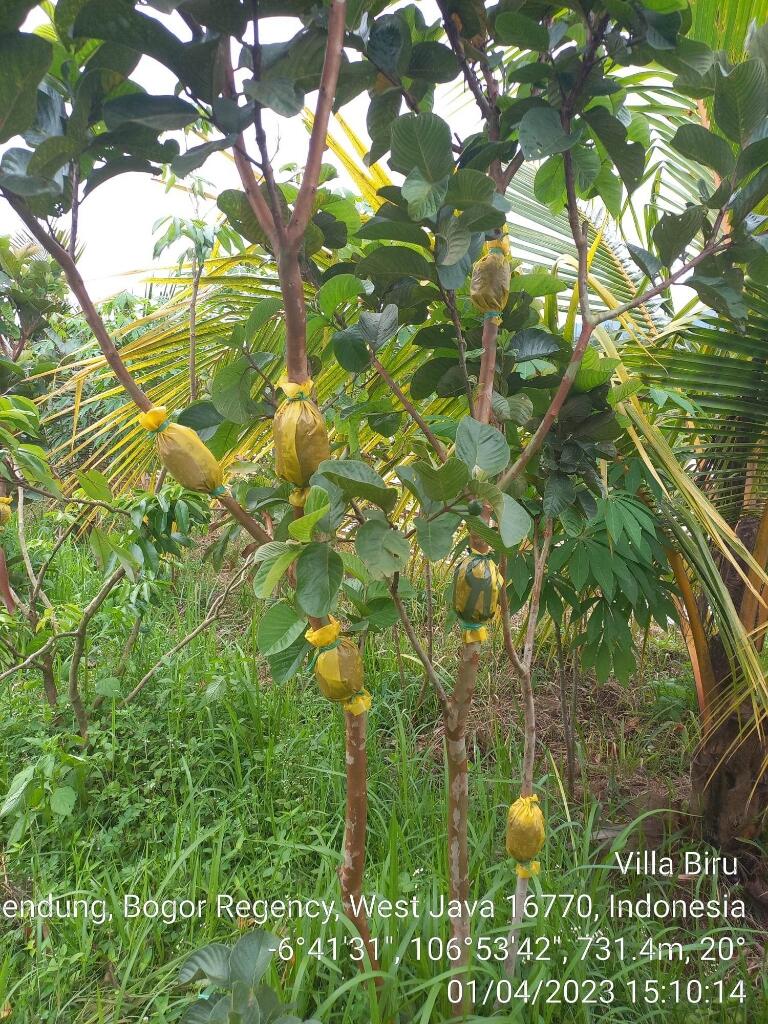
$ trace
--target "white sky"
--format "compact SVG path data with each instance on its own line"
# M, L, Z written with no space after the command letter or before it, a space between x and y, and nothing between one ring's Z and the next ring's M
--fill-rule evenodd
M101 300L127 287L142 293L142 280L152 268L153 224L167 214L189 217L195 215L191 197L181 190L165 191L164 183L146 174L130 173L112 178L95 190L81 206L77 240L85 247L78 266L93 296ZM267 115L266 124L276 168L288 163L302 163L306 152L307 134L300 117L288 120ZM131 77L152 93L173 94L176 78L170 71L152 59L143 58ZM234 165L227 155L214 153L196 173L213 183L212 193L241 186ZM300 26L298 19L266 19L262 35L264 42L289 39ZM344 116L358 133L367 140L364 121L368 97L364 96L343 108ZM0 234L13 234L21 228L20 222L4 202L0 202ZM157 15L158 19L169 25L183 37L188 37L188 30L175 15L167 18ZM421 5L427 23L439 17L434 0L426 0ZM28 31L46 20L38 9L32 12L24 27ZM215 203L203 201L199 211L204 216L217 214ZM460 119L471 126L472 112L470 107ZM341 184L352 186L339 166ZM337 164L331 153L326 152L325 161ZM458 104L450 101L447 106L450 114ZM313 107L316 96L307 97L309 107ZM20 139L10 141L7 146L23 144ZM200 140L190 137L190 147ZM143 13L156 14L149 7ZM441 115L447 116L441 105ZM181 140L181 133L173 133Z

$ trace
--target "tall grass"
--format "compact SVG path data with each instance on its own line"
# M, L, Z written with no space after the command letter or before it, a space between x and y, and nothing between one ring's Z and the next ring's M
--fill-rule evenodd
M251 899L316 898L336 901L343 800L343 722L305 676L279 687L268 682L255 643L256 604L246 589L233 599L227 616L160 671L136 702L124 710L108 700L93 726L87 787L71 817L37 816L20 843L3 851L6 878L29 893L105 898L114 917L100 926L84 920L55 921L26 930L17 922L0 922L0 1012L10 1006L12 1021L69 1024L169 1023L178 1021L191 996L174 984L179 966L190 952L209 941L234 941L239 925L215 914L216 893ZM514 1003L496 1019L524 1022L768 1021L767 976L758 979L759 939L749 927L724 929L746 941L730 962L701 962L702 930L693 922L612 921L606 913L609 893L672 895L670 881L618 876L608 848L597 845L595 833L609 822L628 824L621 779L639 765L660 781L681 771L690 705L672 683L664 687L652 673L636 703L643 717L638 728L616 719L607 737L614 759L601 802L584 786L577 802L565 800L557 758L539 754L537 782L550 830L534 892L589 894L595 911L587 921L564 912L565 902L526 921L525 929L543 958L523 961L521 974L532 986L547 979L613 980L614 1004ZM366 890L391 900L419 898L418 916L372 922L380 941L383 983L377 1000L370 972L359 972L349 958L350 929L344 919L267 922L268 927L287 942L268 979L301 1015L329 1024L399 1021L426 1024L447 1020L449 968L436 951L448 939L447 921L429 917L429 907L447 888L444 836L444 781L436 710L429 698L419 705L420 676L408 661L403 687L389 634L370 639L366 673L374 698L369 739L370 819ZM523 735L514 684L494 666L477 694L484 739L474 747L471 776L472 897L496 900L496 916L474 919L475 938L504 936L509 913L504 898L514 890L514 870L503 850L503 825L519 772ZM215 581L207 567L193 561L178 572L147 616L123 684L125 693L198 620ZM39 698L38 680L32 673L0 692L0 789L70 722L55 723ZM732 1006L630 1005L626 982L657 978L660 983L695 978L745 980L746 1001ZM89 650L89 693L100 676L114 673L131 618L122 610L126 588L100 614ZM66 545L51 578L51 600L81 604L100 579L82 547ZM144 898L209 900L200 918L172 923L122 916L124 893ZM583 957L584 933L623 940L628 959ZM687 961L646 959L637 953L650 937L683 942ZM479 993L502 974L499 963L474 963ZM591 734L581 748L585 782L596 747ZM630 847L639 832L628 829L613 838L614 847ZM493 1014L493 998L472 1019L483 1019ZM670 849L690 844L673 835L665 841ZM59 748L78 749L74 738L58 740ZM670 661L662 646L656 667Z

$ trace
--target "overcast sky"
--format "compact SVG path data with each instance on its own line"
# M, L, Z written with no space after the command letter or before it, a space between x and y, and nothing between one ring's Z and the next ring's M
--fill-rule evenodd
M103 298L129 287L139 292L143 290L142 280L152 268L153 224L167 213L190 217L194 213L191 197L180 189L166 192L164 183L146 174L130 173L111 179L94 191L81 206L78 239L84 246L80 269L94 297ZM302 163L306 154L307 134L300 117L289 120L268 116L266 123L276 167L293 162ZM132 77L151 93L173 93L176 76L154 60L143 58ZM226 188L241 186L231 158L215 153L197 173L211 182L214 195ZM266 42L290 38L301 25L296 19L266 19L262 37ZM365 115L368 98L364 96L344 108L343 115L365 140ZM21 226L6 203L0 202L0 234L16 233ZM176 16L167 18L155 15L185 38L189 31ZM420 5L428 22L438 17L437 7L433 0L427 0ZM441 107L441 114L453 121L457 106L454 86L452 101ZM46 19L39 10L32 12L24 27L28 31ZM202 202L201 213L215 216L217 212L214 202ZM460 119L471 124L472 110L465 108ZM341 182L351 188L351 184L340 168ZM308 97L308 105L313 108L316 94ZM328 151L325 158L328 162L337 163ZM18 145L22 140L13 140L6 145ZM143 13L156 14L146 6ZM192 137L189 146L199 141Z

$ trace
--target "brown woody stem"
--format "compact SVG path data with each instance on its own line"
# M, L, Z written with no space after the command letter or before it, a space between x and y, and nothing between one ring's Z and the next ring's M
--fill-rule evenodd
M366 947L373 971L379 969L375 947L371 939L369 924L361 899L365 861L367 818L367 753L366 749L367 713L356 715L345 711L346 789L346 809L343 860L339 870L339 876L343 907L346 915L356 927Z

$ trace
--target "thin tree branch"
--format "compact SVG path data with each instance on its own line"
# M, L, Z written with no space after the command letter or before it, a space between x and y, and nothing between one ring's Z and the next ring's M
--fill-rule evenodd
M466 343L461 322L455 300L455 292L446 289L440 284L441 295L451 318L456 334L457 345L459 354L459 364L467 397L470 415L474 418L475 414L474 407L474 399L467 369L466 358Z
M346 0L332 0L328 16L328 33L325 56L305 167L300 188L287 229L288 241L291 246L298 246L303 236L312 214L326 143L329 120L334 101L342 59L345 32Z
M108 578L96 595L86 607L74 635L75 639L74 648L70 665L68 681L68 688L69 698L78 723L79 732L84 742L88 740L88 718L79 689L78 678L79 668L85 646L88 626L111 592L126 574L125 568L121 566Z
M440 704L445 713L449 707L449 698L435 670L433 665L418 638L407 612L397 591L397 582L390 584L390 592L407 636L428 677L434 688Z
M122 706L125 706L134 700L156 673L160 667L184 648L219 617L223 609L224 603L231 592L242 583L251 568L251 563L247 562L225 587L212 603L205 619L201 622L158 661L144 676L129 694L122 700Z
M80 306L84 316L106 359L119 381L137 406L143 411L148 411L152 407L152 403L130 374L110 336L103 321L90 297L83 280L72 257L60 243L47 232L24 204L14 194L1 190L3 196L22 221L33 236L56 261L63 270L68 283Z
M447 455L444 447L434 434L426 422L375 355L371 354L371 360L372 366L387 385L403 406L406 411L419 427L442 463L447 462Z

